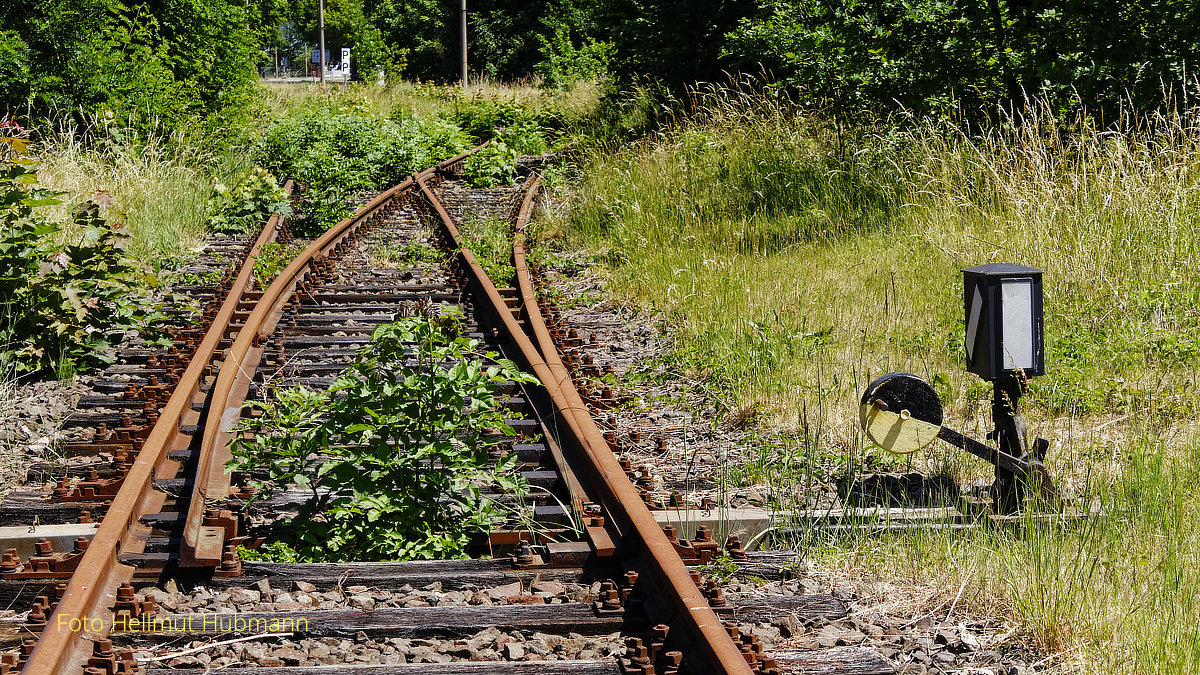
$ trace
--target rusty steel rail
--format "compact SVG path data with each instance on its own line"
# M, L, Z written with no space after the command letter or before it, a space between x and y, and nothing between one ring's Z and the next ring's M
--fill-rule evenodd
M138 521L142 515L160 510L168 495L152 488L152 480L162 474L178 472L179 466L168 457L169 451L186 449L192 440L181 431L181 425L195 423L200 416L190 408L200 395L200 385L222 340L226 338L237 308L252 278L253 258L264 244L274 241L284 218L276 213L264 226L225 299L138 454L78 565L22 672L40 675L55 675L81 671L92 652L92 640L103 637L111 627L110 615L117 587L133 578L134 568L119 563L118 554L138 553L144 550L151 529ZM290 193L293 183L289 180L284 188Z
M230 479L224 470L230 429L239 416L243 397L261 355L261 349L310 270L317 269L359 226L386 217L394 207L418 193L429 201L445 236L456 247L454 267L475 288L482 312L492 314L509 343L544 385L576 468L582 467L587 489L598 496L623 552L643 551L646 566L675 606L675 612L700 662L713 672L750 674L750 667L629 480L588 411L545 327L525 264L523 235L519 233L514 251L527 321L540 349L513 316L513 312L466 247L453 220L428 184L438 173L459 167L469 152L431 167L381 194L322 235L284 269L261 297L242 326L230 326L251 279L254 256L262 245L272 240L283 219L274 216L264 229L194 356L143 446L27 662L24 672L40 675L78 673L92 654L92 642L104 638L112 626L112 610L118 585L131 579L135 569L120 562L118 555L143 552L151 529L140 523L141 516L161 510L167 495L152 488L153 479L178 474L179 466L168 454L192 446L193 436L182 432L181 425L198 425L202 440L195 483L186 519L180 565L208 567L221 565L233 524L207 519L206 504L229 495ZM208 394L208 407L204 418L191 407L205 399L199 389L223 340L237 334L222 356L222 366ZM598 552L612 552L617 547L602 528L588 528ZM517 221L523 230L537 185L534 181L524 199Z
M514 246L525 311L541 349L537 348L509 310L503 298L468 248L463 245L460 233L453 219L422 176L416 176L417 186L437 215L444 233L457 247L456 260L470 280L486 297L509 338L546 389L574 444L582 454L582 462L594 486L601 494L607 514L625 526L622 544L627 550L641 544L648 565L673 602L679 618L711 672L744 675L753 675L753 671L703 594L689 575L689 571L628 478L589 412L555 348L534 296L525 257L522 216L517 216L520 227ZM526 222L534 192L531 188L521 208Z
M204 437L191 499L185 523L180 559L181 567L210 567L219 565L225 555L226 542L237 533L228 531L232 524L217 522L206 524L207 502L228 498L232 476L224 470L231 456L228 442L232 437L231 429L239 418L244 398L262 354L262 345L274 330L297 286L314 264L319 264L359 227L387 217L409 193L422 175L431 175L460 163L478 148L440 163L385 191L357 210L355 214L330 228L294 259L276 278L260 299L227 354L212 392L204 427Z

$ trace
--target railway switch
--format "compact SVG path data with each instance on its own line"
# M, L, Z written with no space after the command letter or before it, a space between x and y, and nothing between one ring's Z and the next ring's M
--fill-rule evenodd
M1044 463L1049 443L1043 438L1029 442L1027 427L1021 416L1019 402L1029 378L1045 373L1044 358L1041 270L1007 263L993 263L964 270L965 351L968 370L993 383L992 419L995 428L988 438L996 443L994 448L943 425L943 406L934 388L915 374L890 372L870 382L860 401L860 423L869 440L892 453L908 454L927 447L939 438L995 465L995 476L991 491L993 512L1004 516L1020 510L1026 490L1031 490L1047 504L1057 503L1057 492Z

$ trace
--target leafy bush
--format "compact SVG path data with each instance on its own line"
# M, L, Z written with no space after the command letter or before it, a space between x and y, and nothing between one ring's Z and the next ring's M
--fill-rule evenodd
M1034 3L975 2L971 0L884 0L868 3L839 0L768 0L757 15L745 18L727 35L723 53L743 67L766 69L790 85L807 105L832 104L845 109L891 109L895 102L917 112L949 112L991 121L996 111L1044 97L1060 111L1075 110L1080 102L1108 123L1128 113L1128 108L1154 109L1180 96L1186 107L1189 66L1200 52L1200 12L1193 3L1179 1L1110 3L1085 0L1044 6Z
M616 54L615 45L611 42L602 42L589 37L577 48L572 41L569 30L560 27L548 38L539 34L537 38L541 44L541 53L545 60L534 66L534 72L543 77L546 85L559 88L568 88L580 81L599 81L607 79Z
M480 141L488 140L507 130L516 130L522 136L536 134L540 137L544 130L558 128L562 125L552 107L524 103L516 98L504 96L484 97L480 95L470 96L458 94L455 99L455 105L452 115L453 122L465 132Z
M216 196L209 202L213 212L208 221L209 228L215 232L240 233L250 231L262 224L272 214L292 215L289 196L273 175L261 168L256 168L252 171L240 174L234 188L229 188L219 183L215 186Z
M516 180L516 161L519 155L516 149L509 146L503 139L494 138L491 142L464 162L463 176L472 187L483 188L510 184Z
M548 149L542 127L532 120L521 120L508 127L495 130L488 145L466 160L463 171L467 182L475 187L490 187L513 183L516 179L516 162L520 155L541 154Z
M121 249L127 238L101 215L107 196L101 193L96 201L86 201L75 209L69 232L73 244L57 244L68 233L62 224L47 221L35 213L36 209L60 204L56 192L36 187L37 163L22 156L25 141L9 137L0 142L0 266L0 308L11 343L0 347L20 371L75 370L111 361L108 348L124 339L124 331L144 328L153 320L164 318L158 307L138 292L153 279L145 269ZM163 341L150 335L150 341Z
M545 129L533 120L521 120L500 131L498 136L522 155L532 155L544 153L549 149L544 133Z
M470 249L488 277L499 287L512 285L515 281L515 270L512 264L512 229L510 223L497 218L481 218L462 223L461 230L465 246Z
M260 55L255 23L274 25L275 11L258 12L235 0L176 0L160 7L147 3L123 3L112 0L15 0L0 5L0 25L12 32L0 38L0 107L20 112L35 120L57 121L69 115L111 113L144 131L159 128L180 129L197 119L225 116L245 117L254 93L253 63Z
M496 128L503 128L529 117L530 113L515 99L506 97L486 98L480 96L466 97L457 98L452 120L466 133L479 140L488 140Z
M264 244L259 250L259 254L255 258L253 268L254 276L260 289L266 289L271 283L306 247L301 243L297 242L285 244L274 242Z
M412 173L459 153L469 145L469 141L453 123L437 119L419 119L381 120L354 112L331 114L327 111L283 117L268 128L258 152L262 164L277 175L290 177L308 186L306 210L310 224L301 226L301 234L317 234L352 213L346 202L355 194L396 184Z
M29 99L32 77L29 66L30 56L29 46L18 34L11 31L0 31L0 101L17 104L26 103Z
M484 497L482 491L494 484L510 493L524 494L526 487L515 472L514 454L492 463L489 454L500 441L496 434L512 435L496 397L500 383L535 381L458 331L459 316L409 317L375 328L370 344L326 392L297 387L278 391L276 403L253 403L264 410L261 418L242 420L240 430L259 430L254 440L235 439L230 470L267 472L267 481L253 481L263 498L291 483L313 491L295 519L297 556L302 560L425 559L463 556L472 534L486 531L504 515L501 506Z

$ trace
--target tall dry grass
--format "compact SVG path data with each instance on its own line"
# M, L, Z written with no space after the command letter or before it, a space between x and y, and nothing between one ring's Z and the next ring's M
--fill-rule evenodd
M864 466L949 470L964 481L987 475L987 467L944 445L902 461L864 447L857 428L857 399L868 380L888 370L907 370L934 382L946 404L948 424L980 438L988 428L989 387L963 372L961 268L1004 259L1045 269L1048 375L1033 382L1025 411L1034 433L1052 439L1051 470L1070 492L1105 503L1105 516L1085 524L1028 525L1021 535L928 533L809 551L847 569L956 590L978 611L998 611L1013 624L1007 640L1033 646L1058 670L1091 672L1196 672L1200 662L1196 587L1200 584L1200 501L1195 493L1200 445L1194 439L1200 354L1200 123L1195 111L1128 120L1116 131L1056 118L1040 103L972 134L933 122L851 129L749 86L697 92L694 111L632 146L587 148L578 154L581 177L559 193L571 208L547 231L562 231L567 245L587 248L605 269L615 294L658 311L678 326L682 342L675 365L718 386L730 410L767 412L761 421L795 434L793 445L762 463L776 494L794 494L817 468L852 473Z
M209 200L214 194L214 177L233 172L235 168L247 165L246 153L228 152L221 154L202 139L190 138L181 132L165 135L148 134L139 136L128 130L111 131L100 121L91 127L83 128L70 124L57 128L43 139L37 154L41 162L38 179L44 186L64 192L64 203L51 215L67 221L71 205L92 197L96 191L106 192L113 197L109 217L125 220L130 237L130 249L137 257L157 267L197 249L205 237L205 224L210 214Z

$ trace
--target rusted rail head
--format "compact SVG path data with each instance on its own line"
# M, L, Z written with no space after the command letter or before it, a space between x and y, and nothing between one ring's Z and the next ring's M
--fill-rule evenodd
M594 485L600 492L607 515L624 524L625 546L640 544L644 549L648 565L664 591L671 596L680 621L689 633L706 664L716 673L752 675L753 671L700 590L692 580L685 565L628 478L589 412L560 358L542 318L528 275L522 234L515 244L520 247L518 275L526 305L524 309L541 347L537 347L517 322L501 296L470 250L462 245L462 239L453 219L421 175L416 184L437 215L444 233L458 247L457 260L473 285L488 299L491 310L524 360L545 387L574 446L579 449ZM534 195L532 189L526 196L518 221L523 227Z
M313 263L325 257L360 226L388 215L397 202L413 186L411 178L379 195L348 218L329 229L293 260L268 287L237 334L237 338L224 355L222 366L210 394L210 400L203 426L203 436L195 481L183 533L183 543L180 553L180 565L184 567L219 566L225 553L226 542L237 533L228 531L225 524L206 524L206 504L226 499L230 494L231 476L224 468L231 456L228 445L232 435L231 429L240 417L242 404L261 356L264 342L273 332L296 288L310 270Z
M283 222L283 216L273 215L263 228L218 312L134 461L48 622L22 672L37 675L51 675L80 672L93 651L93 641L106 635L111 627L111 611L117 587L132 578L134 567L118 563L118 554L139 553L143 550L150 530L138 522L142 515L160 510L167 496L151 487L156 472L170 470L169 450L188 447L191 439L180 430L193 413L191 406L208 366L227 331L252 275L253 258L264 244L274 241ZM284 187L290 194L293 184L289 180Z
M214 567L233 562L233 552L228 550L228 541L237 534L228 531L229 525L218 520L207 525L206 504L228 498L232 479L224 467L231 457L229 443L232 437L231 429L240 417L243 401L262 355L263 344L273 332L296 288L315 263L331 254L360 227L387 218L409 195L415 186L414 179L410 178L382 193L357 210L355 214L333 226L296 257L277 277L263 294L225 356L220 372L211 392L211 398L204 424L204 433L194 486L185 524L179 564L184 567ZM439 163L417 176L429 176L461 164L477 148Z

